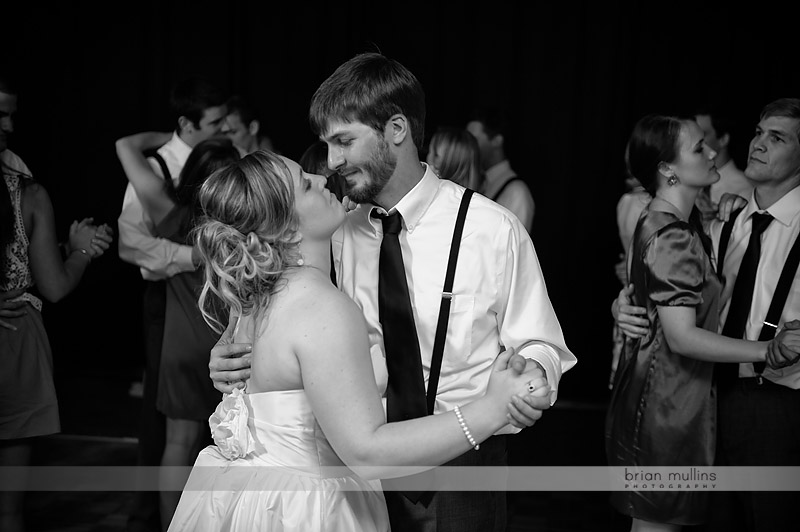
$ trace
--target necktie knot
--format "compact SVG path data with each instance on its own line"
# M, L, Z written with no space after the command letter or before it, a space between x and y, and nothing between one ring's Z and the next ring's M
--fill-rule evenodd
M397 234L401 231L402 225L402 217L399 211L395 211L395 213L383 216L379 216L382 222L384 234Z
M774 218L768 213L754 213L752 216L752 234L760 236L765 230Z

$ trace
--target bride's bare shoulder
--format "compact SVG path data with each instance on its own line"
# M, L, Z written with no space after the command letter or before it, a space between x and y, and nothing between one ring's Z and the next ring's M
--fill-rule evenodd
M294 306L310 314L329 313L336 311L348 313L354 311L360 316L360 311L350 297L340 291L331 281L327 274L313 268L301 268L288 278L289 298Z

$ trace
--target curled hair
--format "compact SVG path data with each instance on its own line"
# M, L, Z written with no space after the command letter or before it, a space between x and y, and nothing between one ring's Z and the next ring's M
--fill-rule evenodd
M679 152L678 144L680 132L684 121L680 118L672 116L655 115L651 114L640 119L634 127L626 147L625 157L628 173L640 182L650 195L654 196L658 183L657 175L660 163L671 163L677 159Z
M294 190L289 170L280 157L265 151L257 151L232 164L218 170L202 184L199 195L203 215L194 233L196 245L204 265L204 283L199 299L199 306L205 320L216 331L222 331L221 312L226 308L236 315L253 315L257 318L268 307L271 297L280 287L282 277L287 268L299 264L300 254L297 245L299 241L298 222L294 207Z
M452 127L440 127L432 137L430 145L436 154L440 155L441 159L437 169L441 178L453 181L465 187L475 190L478 186L482 174L480 158L480 152L477 141L474 136L464 129Z
M323 82L313 95L309 113L309 121L313 132L318 136L324 134L330 120L356 121L366 124L381 135L388 120L395 114L404 114L408 119L411 136L418 150L423 151L425 116L426 112L424 91L418 79L403 65L378 53L362 53L352 58L337 68L335 72Z

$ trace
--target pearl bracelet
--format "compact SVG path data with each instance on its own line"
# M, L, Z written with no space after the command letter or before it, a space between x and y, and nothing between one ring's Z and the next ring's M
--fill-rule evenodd
M85 255L91 260L92 256L90 255L89 254L87 250L83 248L74 248L73 250L72 248L72 253L77 252L79 252Z
M479 450L480 446L476 442L471 433L465 421L462 413L459 406L455 406L454 411L456 415L458 421L465 436L469 443L475 450Z

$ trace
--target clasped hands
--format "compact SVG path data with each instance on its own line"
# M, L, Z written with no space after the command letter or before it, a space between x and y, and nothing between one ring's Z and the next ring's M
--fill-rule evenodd
M95 258L101 256L109 247L113 239L113 230L108 224L94 225L94 218L89 217L79 221L73 221L70 227L68 242L66 249L67 255L79 250L90 258Z
M768 346L766 362L768 367L778 369L790 366L796 363L800 360L800 320L795 319L784 323L782 328Z

